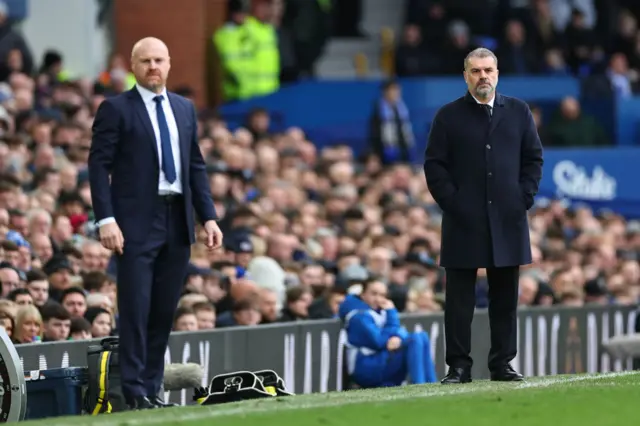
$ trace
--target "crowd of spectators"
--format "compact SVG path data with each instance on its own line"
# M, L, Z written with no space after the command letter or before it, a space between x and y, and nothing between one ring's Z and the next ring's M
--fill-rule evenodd
M481 0L472 2L453 0L408 0L405 25L396 53L396 72L399 77L413 76L459 74L462 70L461 65L466 54L475 47L486 47L495 51L500 61L500 75L525 75L578 76L585 79L586 95L597 97L628 97L640 90L640 31L637 24L640 14L639 2L629 0Z
M269 111L256 109L248 116L244 127L231 131L222 118L210 112L200 115L199 144L208 166L212 193L225 235L224 249L208 253L201 235L192 250L191 263L174 325L175 331L195 330L336 317L337 308L347 293L358 292L361 282L374 275L388 285L390 297L401 312L441 312L445 291L444 271L438 267L441 213L427 189L422 170L402 163L386 165L373 153L357 159L349 146L337 145L318 150L299 127L272 134ZM117 335L116 281L110 252L97 243L88 184L87 159L90 151L92 117L104 97L125 89L119 82L69 81L60 78L60 56L49 55L39 69L27 69L21 61L12 62L0 85L0 322L16 344ZM520 303L524 306L603 304L636 304L640 296L640 222L626 220L611 212L597 212L559 200L539 200L529 214L534 264L522 269ZM484 273L480 271L477 289L477 307L486 307L487 291Z
M443 308L444 272L437 266L441 214L427 190L422 171L402 164L383 166L375 154L357 160L348 146L340 145L317 151L301 129L293 128L283 133L269 134L269 112L256 109L243 127L231 133L217 116L203 116L200 129L200 146L209 166L211 189L225 234L225 249L209 253L201 241L193 247L190 270L175 321L176 331L333 317L346 293L353 292L372 274L387 282L394 304L403 312L438 312ZM0 183L0 231L2 300L0 315L16 343L96 337L116 333L115 280L109 276L111 255L96 242L86 181L85 158L72 157L75 148L90 137L89 124L72 115L60 123L31 111L31 125L18 126L0 146L3 173ZM568 206L561 200L540 200L531 213L530 221L535 264L522 270L520 303L526 305L636 304L640 295L640 222L629 222L610 212L595 215L585 206ZM478 307L486 307L486 282L481 271L478 281ZM89 94L82 104L90 116L102 95ZM66 84L53 91L70 91L82 99L79 86ZM8 170L13 158L21 158L22 168ZM77 138L60 138L69 128Z

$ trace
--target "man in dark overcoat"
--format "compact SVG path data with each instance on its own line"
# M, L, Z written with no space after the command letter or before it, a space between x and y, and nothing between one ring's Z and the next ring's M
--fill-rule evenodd
M440 108L434 118L429 135L424 167L428 188L443 212L440 263L446 270L445 330L446 342L446 362L450 369L442 384L466 383L471 381L471 327L475 306L475 285L478 268L486 268L489 285L489 310L491 345L488 362L492 381L519 381L524 378L509 365L517 353L517 310L519 268L532 262L527 212L532 207L542 175L543 150L530 109L524 101L496 93L498 78L498 62L494 53L482 47L470 52L465 60L463 75L468 87L466 95Z

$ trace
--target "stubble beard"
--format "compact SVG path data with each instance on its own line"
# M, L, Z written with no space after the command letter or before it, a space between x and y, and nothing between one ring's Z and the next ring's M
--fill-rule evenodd
M485 100L489 98L493 92L493 88L490 84L489 86L485 86L479 87L476 88L476 96L480 99Z
M140 78L141 82L139 80L138 82L142 87L155 93L159 94L163 91L165 86L165 82L160 75L156 74L149 74L142 78ZM156 78L150 78L154 76Z
M164 88L164 84L162 83L148 83L146 86L147 89L155 93L161 93Z

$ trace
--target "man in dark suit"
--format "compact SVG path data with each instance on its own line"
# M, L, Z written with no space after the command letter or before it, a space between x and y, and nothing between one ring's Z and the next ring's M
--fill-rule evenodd
M216 215L203 159L197 142L197 121L193 104L181 96L166 91L165 85L171 65L168 50L163 41L153 38L145 38L134 45L131 61L137 84L132 90L105 100L98 109L93 126L93 137L89 160L90 185L93 204L102 244L116 253L120 346L119 358L122 377L122 390L131 408L142 409L169 406L159 396L164 370L164 357L175 311L186 275L191 244L195 241L194 210L206 230L208 247L212 250L221 246L222 234L215 221Z
M469 53L464 63L464 77L468 87L466 95L442 107L436 114L430 131L424 167L429 190L443 211L440 263L446 270L445 330L446 340L446 362L450 368L442 384L471 382L471 326L475 305L475 283L478 268L486 268L489 285L491 344L488 362L492 381L518 381L524 378L509 365L516 355L518 282L519 266L531 263L531 256L527 211L533 204L542 174L542 148L531 112L523 101L495 93L498 80L498 65L496 56L489 49L479 48Z

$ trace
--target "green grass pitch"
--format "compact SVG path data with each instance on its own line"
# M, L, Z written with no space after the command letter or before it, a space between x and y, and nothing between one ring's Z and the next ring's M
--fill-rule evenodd
M511 426L615 426L640 423L640 372L621 372L596 375L580 375L533 378L521 383L501 383L478 381L470 384L444 386L439 384L321 394L302 395L204 407L182 407L105 415L56 418L30 422L25 422L25 426L122 425L147 425L286 426L422 426L426 425Z

